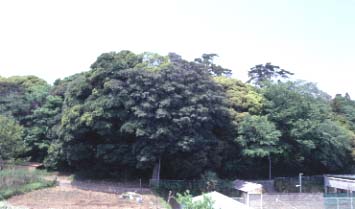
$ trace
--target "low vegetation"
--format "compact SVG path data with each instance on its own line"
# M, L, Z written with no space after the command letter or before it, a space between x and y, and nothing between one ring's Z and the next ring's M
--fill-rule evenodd
M240 196L239 192L235 189L233 187L232 181L228 180L224 180L219 178L216 173L212 172L206 172L197 180L160 180L158 186L156 181L153 188L156 192L164 197L168 197L169 193L173 195L185 193L188 190L190 195L198 195L214 191L217 191L224 194L232 196Z
M178 193L176 199L177 202L181 205L183 209L211 209L215 208L213 206L214 202L213 201L210 197L203 195L203 200L193 201L192 195L188 192L190 191L186 191L186 192L182 194Z
M10 169L6 170L0 171L0 199L3 200L15 195L21 194L35 190L48 187L55 185L56 181L45 180L46 173L41 171L30 171L22 169Z

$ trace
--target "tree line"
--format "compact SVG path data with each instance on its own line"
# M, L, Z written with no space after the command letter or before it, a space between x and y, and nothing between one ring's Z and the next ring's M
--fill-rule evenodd
M345 173L353 170L355 151L355 103L348 94L343 96L339 94L333 98L317 88L315 84L303 81L291 81L287 79L292 73L270 63L263 65L257 65L249 70L249 79L246 83L231 77L231 70L215 64L213 60L216 54L205 54L193 61L188 61L174 53L164 56L152 53L135 54L129 51L122 51L101 54L91 66L91 70L56 80L52 86L36 76L0 77L0 158L5 159L23 159L41 162L49 169L81 171L89 172L99 177L133 178L138 176L149 178L160 161L162 178L186 179L198 178L205 171L214 171L222 178L264 178L272 175L296 175L299 171L307 174L338 173Z

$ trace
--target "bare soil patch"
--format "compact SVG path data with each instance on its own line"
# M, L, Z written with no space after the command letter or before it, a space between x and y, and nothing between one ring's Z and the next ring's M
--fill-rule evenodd
M159 197L155 195L147 189L145 191L142 195L142 201L140 204L135 200L124 199L120 197L120 193L109 193L95 190L95 183L92 182L90 186L93 190L87 187L84 189L71 185L70 180L67 178L60 177L59 180L59 185L55 187L36 191L26 194L13 197L8 200L9 203L15 206L22 206L31 209L80 209L84 208L89 209L140 209L150 209L148 208L160 209L164 208ZM116 191L127 191L131 188L116 188ZM100 190L104 189L102 183L99 185Z

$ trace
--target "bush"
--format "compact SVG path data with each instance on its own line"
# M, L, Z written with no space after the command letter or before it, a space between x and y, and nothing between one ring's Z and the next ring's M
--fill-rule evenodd
M178 193L177 196L176 201L180 204L183 209L213 209L213 205L214 203L212 199L207 196L203 195L203 199L198 201L194 201L192 200L192 196L189 192L188 190L183 194Z
M201 186L200 190L202 193L207 192L217 191L224 194L233 195L231 196L236 195L237 191L237 190L234 189L233 186L232 182L228 180L223 180L219 178L215 172L207 171L201 177Z

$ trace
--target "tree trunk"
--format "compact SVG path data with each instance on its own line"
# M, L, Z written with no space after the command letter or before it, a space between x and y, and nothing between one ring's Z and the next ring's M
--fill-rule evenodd
M154 180L158 179L159 165L158 161L157 163L155 163L152 174L152 179Z
M272 156L268 155L269 167L269 180L272 180L272 164L271 157Z
M0 171L3 170L4 164L3 160L2 159L1 154L0 157Z

